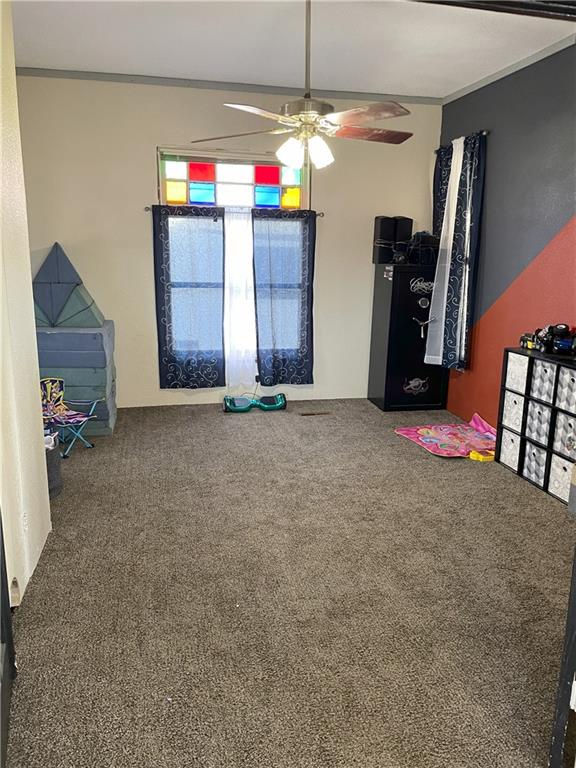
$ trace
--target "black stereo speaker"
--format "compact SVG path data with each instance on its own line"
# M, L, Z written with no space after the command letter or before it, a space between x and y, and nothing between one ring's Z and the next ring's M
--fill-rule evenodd
M395 223L395 244L405 244L410 240L412 236L413 220L410 218L398 216L394 217Z
M374 224L373 263L377 264L392 263L397 244L404 244L411 238L412 231L413 220L409 218L400 216L391 217L387 216L376 216Z

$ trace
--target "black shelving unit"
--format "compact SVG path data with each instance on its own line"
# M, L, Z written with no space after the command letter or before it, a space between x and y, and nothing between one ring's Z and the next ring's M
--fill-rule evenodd
M576 457L576 360L570 357L551 355L519 348L507 348L504 353L496 449L496 460L528 481L567 504L570 491L570 481Z

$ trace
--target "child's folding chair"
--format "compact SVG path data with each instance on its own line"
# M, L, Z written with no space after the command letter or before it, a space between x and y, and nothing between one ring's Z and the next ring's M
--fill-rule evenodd
M78 439L88 448L95 447L81 434L90 419L96 418L94 411L99 400L90 401L74 400L64 400L64 378L45 378L40 380L42 399L42 405L44 422L58 430L61 441L65 447L61 457L67 458ZM70 409L68 405L84 406L86 411L78 411Z

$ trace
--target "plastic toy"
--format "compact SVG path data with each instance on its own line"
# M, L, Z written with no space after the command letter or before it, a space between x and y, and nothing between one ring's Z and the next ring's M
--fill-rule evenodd
M520 338L519 344L522 348L531 350L536 348L535 334L531 333L524 333Z
M287 403L284 393L279 393L273 396L255 397L257 396L246 397L239 397L225 396L223 402L223 412L244 413L249 411L254 407L258 408L261 410L266 411L285 410Z
M552 350L554 354L576 354L576 336L570 336L563 338L555 338L552 343Z
M576 328L571 328L567 324L561 323L562 324L550 325L536 329L535 333L524 333L520 338L520 347L527 349L535 349L541 352L552 354L572 355L576 355Z
M478 451L472 450L468 457L469 459L481 462L487 462L494 461L495 457L495 452L490 450L484 451Z

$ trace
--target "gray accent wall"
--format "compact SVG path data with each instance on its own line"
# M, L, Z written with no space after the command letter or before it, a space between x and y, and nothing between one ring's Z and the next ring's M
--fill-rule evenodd
M480 317L562 228L576 212L576 46L573 45L543 60L444 106L442 123L441 142L445 145L455 138L481 130L489 131L479 267L476 318ZM565 257L575 259L574 253L567 253Z

